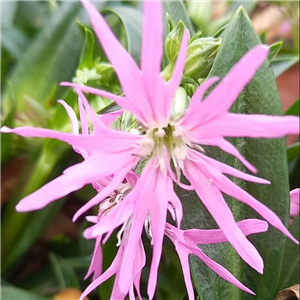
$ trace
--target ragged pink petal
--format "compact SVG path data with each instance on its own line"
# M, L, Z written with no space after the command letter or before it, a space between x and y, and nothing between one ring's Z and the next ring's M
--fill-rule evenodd
M167 92L168 97L169 98L165 97L166 104L165 102L166 113L169 117L170 116L172 103L174 97L177 89L180 85L183 74L186 59L187 49L189 38L189 33L186 29L182 38L180 49L179 53L177 57L176 63L173 70L171 79L166 83L167 88L166 92Z
M209 244L227 242L228 240L221 229L212 229L208 230L196 229L190 229L184 231L184 237L191 239L197 244ZM243 233L246 236L251 234L264 232L268 230L268 223L264 221L256 219L247 219L241 221L237 223L237 225Z
M295 116L278 116L246 114L237 114L227 113L217 119L206 125L206 131L210 133L211 138L224 137L241 137L264 138L271 138L282 137L288 134L299 134L299 117Z
M74 111L66 102L62 100L58 100L57 102L61 104L65 109L68 115L72 125L72 133L76 135L77 134L79 134L79 129L78 120L76 115Z
M144 92L145 89L142 77L142 73L130 55L118 41L102 16L90 1L82 2L88 12L92 25L99 40L108 58L117 74L126 97L126 101L124 105L117 103L128 110L146 124L154 117L151 108ZM139 103L139 105L135 104Z
M240 289L250 294L254 295L256 294L240 282L226 269L222 266L205 255L202 250L194 246L189 248L193 251L192 253L199 257L206 265L222 278L231 283Z
M269 51L269 47L265 45L258 45L248 52L242 57L238 63L236 63L226 76L217 86L206 98L203 103L201 111L199 111L199 119L202 125L203 124L216 118L226 113L230 108L245 87L250 81L254 76L256 72L265 60L267 57Z
M271 182L265 179L261 178L251 175L248 174L238 170L230 166L209 157L200 153L196 153L193 151L196 154L194 160L197 161L197 156L199 159L199 156L209 164L217 170L224 174L232 175L233 176L251 182L253 182L261 184L271 184Z
M102 272L102 263L103 257L101 245L101 241L102 237L101 236L96 238L94 250L92 258L89 269L84 279L87 279L93 272L93 280L94 280L100 276Z
M165 225L167 214L167 204L169 199L170 195L164 195L165 191L172 189L173 194L173 184L171 180L161 172L159 172L157 182L155 187L157 191L154 195L153 203L149 210L151 218L153 241L153 245L152 258L149 277L148 281L148 285L147 292L150 300L153 299L157 282L158 270L160 260L162 252L162 248L164 233L163 229Z
M235 184L225 176L220 174L216 174L215 170L211 168L207 164L206 169L206 176L212 176L214 183L218 188L218 189L224 193L241 201L251 207L271 224L279 230L296 243L299 243L289 232L277 215L271 210L252 196L241 188Z
M40 209L44 207L50 203L68 194L81 188L85 185L94 181L99 177L99 170L97 170L106 160L98 156L94 156L72 167L72 172L67 172L46 184L38 190L22 199L16 206L17 211L22 212L30 211ZM107 167L105 171L105 164L102 172L107 173L111 171Z
M96 155L100 153L120 153L128 150L132 153L134 148L134 144L143 137L136 135L118 131L112 130L107 129L107 131L99 133L96 135L90 135L86 136L82 135L76 135L65 133L60 132L48 129L29 127L21 127L12 129L5 126L1 127L1 132L8 133L14 133L26 137L36 137L51 138L63 141L71 145L76 148L81 148L86 150L92 154ZM105 140L105 143L102 142Z
M97 205L103 200L114 192L122 182L124 180L125 176L128 172L132 166L131 165L123 166L123 170L119 171L116 172L109 184L105 187L95 196L80 208L75 214L73 218L73 222L75 222L81 215L94 206Z
M215 184L213 178L208 177L203 174L198 165L193 162L187 161L185 164L185 174L188 180L195 186L195 190L201 200L223 232L228 240L236 250L243 260L260 273L263 273L263 260L254 246L244 235L241 230L237 226L232 214L221 193Z
M209 78L201 84L195 92L191 99L190 104L184 115L180 124L185 127L185 128L190 130L196 126L199 126L201 120L199 120L199 112L203 103L202 101L205 93L211 86L219 80L219 78L215 76L210 78Z
M188 257L189 254L193 254L200 258L204 263L221 277L226 280L233 284L239 288L251 294L255 294L235 278L230 272L220 265L205 255L201 249L197 247L197 241L202 237L197 237L197 240L194 241L193 236L188 236L187 231L181 230L167 223L166 222L165 233L171 240L174 244L180 260L182 267L184 275L185 283L187 288L189 300L194 300L194 295L191 281ZM200 236L205 230L197 232Z
M123 247L120 247L116 256L114 260L110 266L104 273L94 280L92 282L84 291L79 299L79 300L83 300L88 294L112 276L118 272L120 263L122 259L123 249Z
M294 218L298 215L299 211L299 188L295 189L290 192L290 216Z

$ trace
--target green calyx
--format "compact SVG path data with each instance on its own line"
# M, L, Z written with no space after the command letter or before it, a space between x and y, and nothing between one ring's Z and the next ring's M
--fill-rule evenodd
M218 52L219 47L221 43L221 39L219 38L217 39L209 37L207 38L200 38L196 39L189 44L187 51L187 58L185 66L184 75L195 80L201 78L205 78L208 74L213 64L215 58Z

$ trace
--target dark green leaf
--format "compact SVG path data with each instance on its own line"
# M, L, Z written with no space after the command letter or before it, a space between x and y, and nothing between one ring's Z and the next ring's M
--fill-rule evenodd
M277 290L279 291L283 289L299 283L299 246L287 238L285 243L282 261L280 263L281 268L280 271L280 277L278 281ZM297 240L299 240L299 214L293 221L289 228L290 231Z
M277 42L271 45L270 47L270 51L268 57L268 58L270 61L277 55L280 50L282 46L282 41L278 42Z
M272 60L271 64L274 74L276 78L279 76L299 61L299 55L297 54L280 54L282 55L278 55Z
M234 179L235 183L239 185L271 209L287 224L289 209L289 189L288 184L285 143L283 139L253 139L242 138L230 140L249 161L258 168L258 176L270 180L273 184L269 186L247 183L241 180ZM231 246L227 244L202 247L207 254L227 268L239 279L257 294L257 299L264 300L273 300L277 293L274 283L278 281L279 262L282 257L282 250L285 239L284 235L271 227L268 233L255 235L250 238L264 258L265 264L264 276L256 273L241 260ZM243 8L239 8L228 25L222 36L222 42L213 67L209 76L216 76L223 78L233 65L241 59L243 55L261 42ZM254 77L241 94L231 109L232 112L241 113L278 115L282 114L280 98L277 91L276 83L268 62L266 60ZM195 284L201 298L214 300L225 299L254 299L253 297L220 279L217 275L207 268L197 258L191 258L191 267ZM184 205L185 217L183 225L188 228L196 227L200 228L215 227L215 223L197 198L196 194L181 191L181 198ZM256 213L236 200L226 197L227 201L233 212L237 221L243 219L257 217ZM209 155L243 171L247 171L237 159L222 152L217 149L209 147L206 152Z
M137 63L140 64L141 53L142 37L142 21L143 19L142 14L139 10L129 7L122 6L120 7L115 7L108 9L103 10L103 12L108 12L116 14L120 19L124 26L126 32L127 40L127 45L128 51Z
M113 102L114 103L112 103L108 105L104 108L99 111L98 114L105 114L114 112L119 110L123 108L121 107Z

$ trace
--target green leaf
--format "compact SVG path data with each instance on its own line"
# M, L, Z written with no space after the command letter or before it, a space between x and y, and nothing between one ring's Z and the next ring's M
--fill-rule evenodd
M2 25L1 31L2 37L2 44L1 46L7 50L14 58L19 59L27 48L29 43L29 40L25 34L20 30L15 27Z
M17 111L26 111L27 107L24 97L26 95L37 100L44 105L48 99L49 93L52 89L54 85L64 80L70 80L76 69L81 50L82 38L75 20L83 6L79 3L70 3L64 2L36 38L24 54L10 78L15 92L17 107ZM2 99L2 112L5 117L12 108L10 97L6 87ZM64 90L59 87L58 92Z
M175 27L179 21L182 21L187 29L189 30L190 36L191 38L195 33L195 32L188 16L184 5L182 1L180 0L178 1L161 1L162 5L164 17L164 29L163 40L165 40L168 33L167 25L168 23L168 18L172 23ZM164 50L163 61L163 70L169 63L167 57ZM168 17L165 15L168 14Z
M124 26L126 33L127 41L127 45L128 51L137 63L140 64L141 53L142 37L142 23L143 17L142 12L136 9L130 7L122 6L115 6L112 8L103 9L103 13L108 12L116 14L120 19Z
M285 113L285 115L292 115L299 116L299 97L287 110Z
M291 161L296 158L299 157L299 142L295 143L294 144L287 147L287 153L288 161Z
M1 286L1 299L4 300L30 300L50 300L50 298L46 298L36 294L14 287L10 286Z
M277 55L280 50L282 46L282 41L278 41L280 42L277 42L271 45L270 47L270 51L268 57L268 58L270 61Z
M273 185L267 186L249 183L236 179L232 180L271 209L287 224L289 212L289 193L286 154L284 139L255 139L239 138L241 139L229 139L239 150L244 157L258 168L258 176L270 180ZM275 284L278 280L279 263L281 259L285 236L277 230L270 228L268 233L260 234L250 237L264 259L265 265L264 275L260 275L254 271L239 258L232 246L227 244L206 246L202 247L207 254L225 267L258 295L255 299L264 300L273 300L277 292ZM255 31L247 14L243 8L239 8L232 18L222 36L222 43L209 77L216 76L223 78L228 72L243 56L247 52L261 42ZM282 114L280 98L277 89L275 80L267 59L241 94L230 110L236 113L278 115ZM192 257L190 261L194 282L201 299L217 300L222 299L254 299L253 297L226 282L206 267L197 258ZM201 203L195 193L180 190L180 196L184 206L185 215L183 225L187 228L214 228L216 224ZM234 199L226 198L227 202L231 208L236 220L257 217L257 215L253 210ZM240 162L235 158L213 147L206 147L206 154L243 171L246 171Z
M19 188L15 190L14 194L10 200L3 214L1 231L2 239L2 249L1 253L2 261L2 272L4 271L31 246L34 241L38 238L54 217L62 205L64 201L58 201L51 204L42 210L36 212L24 213L20 213L15 210L15 205L24 197L35 191L45 183L52 172L56 164L69 146L55 140L47 140L44 145L42 151L38 148L36 152L33 152L31 158L28 162L18 183Z
M11 25L15 16L17 9L17 7L19 3L16 1L12 1L8 2L2 2L1 11L2 9L1 16L1 22L2 26L9 25ZM2 37L2 42L3 44L4 40Z
M85 67L89 69L93 67L93 59L94 41L94 37L93 33L89 29L85 27L84 29L85 31L85 39L83 48L81 54L80 61L78 69L82 69Z
M164 14L168 13L169 16L175 27L180 20L181 20L189 31L190 32L190 36L193 36L195 33L186 11L186 10L182 1L178 1L162 1L162 5Z
M279 291L283 289L299 283L299 246L287 238L284 248L283 257L281 262L280 277L278 283L277 290ZM299 240L299 213L296 218L292 222L292 223L289 227L290 231L297 240Z
M291 67L298 62L299 62L299 55L297 54L280 54L282 55L278 55L272 60L271 64L274 74L276 78L278 77Z
M263 31L260 35L260 37L259 35L262 44L266 44L266 31Z

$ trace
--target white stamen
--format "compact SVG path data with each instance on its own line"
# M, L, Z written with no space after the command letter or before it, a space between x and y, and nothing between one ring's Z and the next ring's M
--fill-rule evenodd
M119 231L116 236L117 236L118 242L116 245L118 248L121 244L122 238L121 240L122 235L125 230L127 226L128 222L126 222L128 221L124 222L122 227Z
M165 135L165 130L164 130L161 128L160 128L155 132L155 136L159 138L163 138Z
M183 160L186 158L186 151L185 147L181 146L176 146L173 150L174 155L177 159L182 161Z
M145 231L147 236L150 240L150 244L153 245L153 238L151 224L151 219L149 213L145 221Z
M140 134L140 131L138 129L134 128L133 128L129 130L130 133L138 135Z

